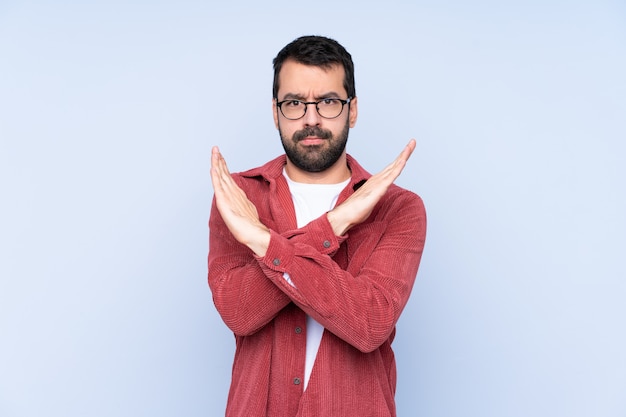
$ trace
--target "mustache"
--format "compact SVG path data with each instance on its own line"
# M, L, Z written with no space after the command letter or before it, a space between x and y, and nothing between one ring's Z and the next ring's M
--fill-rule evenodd
M315 126L310 126L312 127L307 127L301 130L296 131L293 135L293 141L297 142L308 137L317 137L323 139L329 139L333 136L331 131L323 129L319 127Z

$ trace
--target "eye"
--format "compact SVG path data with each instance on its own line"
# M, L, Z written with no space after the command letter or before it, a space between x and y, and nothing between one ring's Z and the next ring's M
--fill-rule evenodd
M303 104L302 103L300 100L288 100L284 102L283 106L290 107L294 108L299 107Z
M340 99L334 98L326 98L319 101L318 106L327 109L335 109L340 108L342 107L342 103Z

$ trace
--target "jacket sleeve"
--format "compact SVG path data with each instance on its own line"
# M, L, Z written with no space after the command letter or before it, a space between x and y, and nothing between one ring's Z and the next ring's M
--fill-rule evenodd
M223 221L213 198L209 226L208 280L215 306L225 323L236 335L241 336L253 334L269 322L287 305L291 302L290 298L269 279L250 249L236 241Z
M257 258L262 271L284 294L329 331L363 352L373 351L390 337L402 311L408 300L416 276L424 245L426 229L426 217L422 200L413 193L406 192L388 199L372 221L355 227L349 231L348 235L338 239L334 234L326 216L322 216L291 235L272 233L268 250L264 258ZM347 268L342 269L332 257L346 237ZM283 278L283 273L288 273L293 283L289 284Z

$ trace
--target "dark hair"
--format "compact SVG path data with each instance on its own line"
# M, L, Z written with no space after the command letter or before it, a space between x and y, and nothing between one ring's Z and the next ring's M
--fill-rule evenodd
M345 72L344 81L344 87L349 97L356 97L354 74L354 66L351 56L343 46L334 40L326 37L318 36L303 36L293 41L284 47L273 60L274 73L273 88L273 97L276 99L279 87L279 74L284 62L288 60L293 60L304 65L317 66L327 69L334 65L339 64L343 66Z

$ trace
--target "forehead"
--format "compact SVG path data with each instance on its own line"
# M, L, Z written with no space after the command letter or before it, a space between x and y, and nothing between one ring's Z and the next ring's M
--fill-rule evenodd
M305 96L317 96L332 92L345 95L346 91L343 84L345 73L343 66L339 64L334 64L328 67L324 67L312 66L299 63L292 60L288 60L283 65L279 74L279 82L278 97L280 98L287 94L293 94Z

